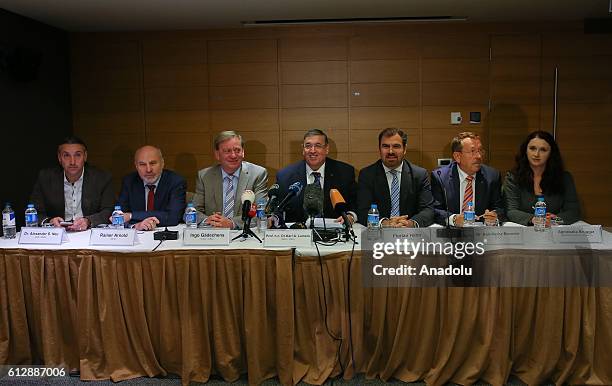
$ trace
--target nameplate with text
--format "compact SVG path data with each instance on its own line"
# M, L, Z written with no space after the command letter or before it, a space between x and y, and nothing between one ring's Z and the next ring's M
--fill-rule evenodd
M414 242L431 241L431 228L382 228L382 235L384 242L393 242L396 240L406 240L410 242Z
M575 226L559 226L550 228L552 234L552 238L555 243L571 243L575 244L586 243L602 243L602 234L601 225L577 225Z
M267 229L264 234L264 247L288 247L292 248L295 247L312 247L312 230L306 229Z
M63 242L69 241L64 228L36 227L22 227L21 230L18 242L20 244L36 244L55 245L59 245Z
M492 226L488 227L484 226L482 227L474 228L475 236L476 240L482 240L487 245L520 245L524 244L524 240L523 227L498 227Z
M183 245L190 246L228 246L230 242L230 229L204 228L205 229L189 228L185 228L183 235Z
M136 230L132 228L127 228L123 229L117 228L91 228L90 245L105 246L132 246L137 242Z

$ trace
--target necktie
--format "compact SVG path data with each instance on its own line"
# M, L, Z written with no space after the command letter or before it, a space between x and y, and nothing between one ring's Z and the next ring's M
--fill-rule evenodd
M234 198L233 179L233 175L229 175L225 177L226 184L226 188L224 192L223 216L229 218L233 218L234 206Z
M321 177L321 174L318 172L312 172L311 174L314 178L314 183L319 185L320 187L321 185L320 181Z
M473 201L473 191L472 182L474 177L472 176L467 176L466 178L467 182L464 194L464 198L462 208L462 212L466 210L468 205L468 202Z
M146 185L147 189L148 189L147 200L147 211L151 211L155 210L154 205L154 197L155 185Z
M396 170L389 170L393 177L391 185L391 211L390 216L395 217L400 215L400 207L399 203L400 195L400 189L398 177L397 175L398 171Z

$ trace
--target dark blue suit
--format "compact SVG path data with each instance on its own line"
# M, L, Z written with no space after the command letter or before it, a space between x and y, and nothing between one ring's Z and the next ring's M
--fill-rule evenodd
M144 183L136 171L124 177L122 183L122 187L118 202L124 212L131 212L132 216L131 223L137 223L148 217L156 217L160 222L159 226L175 226L181 221L186 204L186 182L184 178L178 174L172 171L164 169L157 187L154 194L154 200L155 210L146 212L145 193Z
M435 222L441 225L446 225L448 217L452 214L460 214L462 203L460 203L460 184L456 161L452 163L434 170L431 174L431 182L433 197L434 195ZM496 211L500 222L505 220L505 212L501 192L501 182L500 173L493 168L482 164L480 169L476 174L476 179L474 187L475 201L475 211L476 215L482 215L487 209ZM445 187L450 210L447 210L442 183Z
M339 190L346 202L349 210L354 211L356 199L356 191L355 172L354 167L346 163L329 158L326 158L325 167L323 194L324 202L324 216L327 218L336 218L339 216L334 212L329 195L330 190L334 188ZM276 178L281 196L280 201L287 192L290 185L299 180L304 188L307 182L306 177L306 162L302 160L286 167L277 172ZM286 222L302 222L306 221L306 216L303 208L304 190L302 189L301 193L290 200L286 208L285 215Z

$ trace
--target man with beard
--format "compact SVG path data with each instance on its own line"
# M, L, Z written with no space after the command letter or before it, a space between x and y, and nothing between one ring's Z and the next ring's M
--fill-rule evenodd
M377 205L380 213L382 225L392 227L425 227L431 225L434 217L432 193L426 170L404 159L406 151L407 136L402 130L395 128L388 128L381 131L378 138L380 159L373 164L361 170L358 181L357 210L358 219L363 225L367 225L367 213L372 203Z
M432 191L435 201L435 222L441 225L463 226L464 222L463 212L467 208L468 202L472 202L476 216L481 218L489 225L495 225L503 218L505 213L501 194L501 179L498 171L482 163L485 153L479 136L471 132L463 132L454 137L451 144L452 156L454 161L450 164L434 170L431 175ZM446 189L446 199L444 193Z

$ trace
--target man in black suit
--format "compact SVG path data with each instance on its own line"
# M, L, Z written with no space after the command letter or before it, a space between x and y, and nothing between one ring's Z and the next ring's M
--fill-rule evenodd
M124 219L126 223L134 224L135 228L139 230L151 230L158 226L175 226L181 221L186 203L186 182L184 178L173 171L164 169L164 160L160 149L153 146L144 146L135 151L134 162L137 171L124 177L119 198L119 204L124 212Z
M431 175L432 191L435 201L435 222L441 225L448 225L463 226L464 221L463 212L469 201L473 202L476 216L481 216L487 224L495 224L504 219L505 212L501 192L501 179L500 174L497 170L482 163L485 153L479 136L471 132L462 132L453 139L451 144L452 156L454 161L450 164L434 170ZM444 188L446 191L446 200L444 195ZM446 203L448 199L448 209Z
M388 128L381 131L378 138L380 155L381 159L361 170L358 181L357 208L357 213L359 220L363 225L367 225L367 213L372 204L377 204L383 226L398 227L425 227L431 225L434 217L433 200L427 170L411 163L404 159L406 151L407 136L402 130L394 128Z
M32 192L30 200L35 206L43 223L47 222L57 227L64 225L71 231L82 231L102 223L106 223L112 212L115 198L110 173L102 171L86 163L87 159L87 148L84 142L79 138L72 136L66 138L58 147L58 160L61 167L54 167L41 170Z
M290 165L282 169L277 173L276 178L281 194L286 194L289 186L295 182L301 182L303 186L317 182L322 185L323 195L323 215L327 218L338 218L338 222L342 222L342 217L338 217L333 208L329 195L330 190L334 188L339 190L346 202L349 209L348 217L350 221L355 221L354 205L356 192L355 171L351 165L327 157L329 150L328 136L321 129L310 129L305 134L303 140L303 160ZM307 217L303 208L304 194L304 188L300 194L292 198L286 207L285 218L286 222L304 222Z

